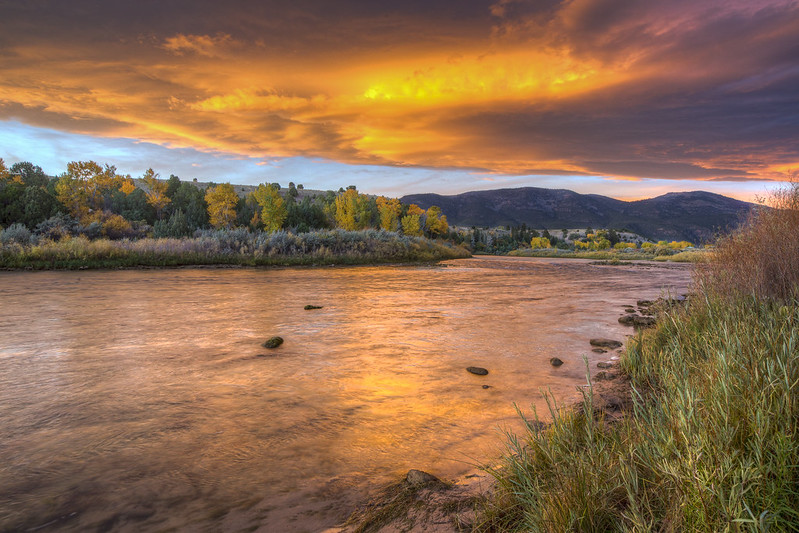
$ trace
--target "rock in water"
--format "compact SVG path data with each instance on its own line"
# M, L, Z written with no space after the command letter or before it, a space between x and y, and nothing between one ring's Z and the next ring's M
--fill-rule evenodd
M309 310L320 309L324 307L322 306L318 306L307 304L309 305L305 305L304 308L305 310Z
M613 349L618 348L622 346L622 342L614 340L603 338L594 338L589 341L592 346Z
M483 376L488 374L488 370L484 368L480 367L467 367L466 370L471 373L476 375L480 375Z
M555 367L558 367L562 365L563 363L564 362L560 359L556 357L554 357L550 359L550 364Z
M635 319L635 315L631 315L627 315L621 316L618 320L619 323L630 326L630 325L634 325Z
M406 475L405 481L412 486L421 486L433 484L439 484L443 485L442 481L433 475L426 472L414 469L410 469Z
M613 365L612 363L606 362L598 362L596 366L601 369L607 369L612 367Z
M284 342L283 338L278 336L274 336L263 343L262 346L266 348L271 348L269 349L275 348L279 346Z

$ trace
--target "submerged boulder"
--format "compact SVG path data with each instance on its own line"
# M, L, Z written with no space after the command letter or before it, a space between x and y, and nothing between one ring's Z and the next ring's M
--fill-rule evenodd
M563 361L557 357L554 357L550 359L550 364L555 367L558 367L562 365L563 363Z
M304 306L304 310L308 310L321 309L324 307L322 306L318 306L309 304Z
M488 374L489 373L487 369L480 367L467 367L466 370L471 373L477 375L483 376Z
M277 347L281 345L284 341L282 337L278 336L274 336L262 343L263 347L272 349Z

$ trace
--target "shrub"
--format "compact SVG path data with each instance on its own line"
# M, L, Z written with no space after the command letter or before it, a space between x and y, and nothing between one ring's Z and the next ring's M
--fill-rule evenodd
M102 223L102 234L112 239L130 238L135 234L130 223L120 215L112 214Z
M80 228L80 224L76 219L68 215L62 214L58 214L45 220L37 225L34 232L39 236L45 239L56 241L68 236L78 235Z
M708 291L727 297L737 297L744 294L750 294L760 298L771 298L783 301L799 298L799 182L772 193L770 207L764 205L753 210L746 221L739 229L728 236L719 240L715 249L713 261L709 262L699 272L700 281Z
M19 223L15 223L0 232L0 242L3 244L14 242L23 245L29 244L32 238L32 234L28 228L23 224Z

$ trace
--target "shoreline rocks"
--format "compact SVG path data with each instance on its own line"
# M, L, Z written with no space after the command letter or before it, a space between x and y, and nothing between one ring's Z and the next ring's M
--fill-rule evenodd
M619 348L624 344L621 342L616 340L604 338L594 338L589 340L590 345L599 348L603 348L614 349Z

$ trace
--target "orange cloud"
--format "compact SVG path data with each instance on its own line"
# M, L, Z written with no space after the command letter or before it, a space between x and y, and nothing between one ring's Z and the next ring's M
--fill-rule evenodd
M182 55L188 52L194 53L206 57L218 57L224 49L235 43L229 34L220 33L214 36L204 35L188 35L180 34L167 38L162 46L165 49L177 55Z
M788 2L731 2L711 10L705 4L671 0L654 4L584 0L544 3L501 0L488 7L478 1L455 4L469 16L452 21L451 11L439 6L421 10L409 4L387 15L357 3L339 2L334 12L322 2L311 10L290 9L243 12L213 4L184 13L183 32L157 29L167 14L142 7L143 26L127 30L120 26L111 38L89 23L84 34L57 35L70 25L68 10L53 16L51 37L44 17L39 22L43 32L7 36L0 61L0 117L95 135L133 138L164 145L266 158L301 155L351 163L474 169L497 173L586 174L623 178L712 179L786 178L797 159L799 116L794 88L799 82L799 62L784 51L799 30L799 8Z

